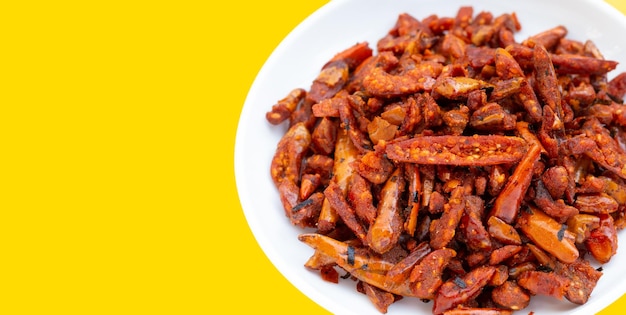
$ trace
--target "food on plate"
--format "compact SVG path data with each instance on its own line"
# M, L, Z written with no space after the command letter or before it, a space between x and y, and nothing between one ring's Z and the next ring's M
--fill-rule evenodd
M402 12L393 27L373 46L362 41L333 56L320 70L308 89L297 86L271 108L265 116L270 124L288 124L288 129L278 144L269 170L288 220L303 230L299 240L313 249L311 258L302 264L329 282L356 281L356 290L366 295L380 312L386 313L395 300L413 298L432 303L432 314L508 314L526 308L534 295L544 295L578 304L586 304L603 272L592 265L609 263L618 248L617 231L626 227L626 111L622 101L626 91L626 73L610 79L608 74L618 66L616 61L606 60L593 42L568 38L567 27L559 25L518 42L513 35L522 28L515 13L497 15L465 5L452 17L427 16L421 20Z

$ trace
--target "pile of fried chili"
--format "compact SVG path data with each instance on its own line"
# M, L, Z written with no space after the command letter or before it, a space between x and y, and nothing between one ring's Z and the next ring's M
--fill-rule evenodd
M266 117L271 124L289 123L289 128L279 142L271 165L271 174L289 222L304 229L299 239L314 249L312 256L304 265L330 282L355 280L357 290L367 295L379 312L386 313L389 306L403 297L432 301L432 314L508 314L527 307L532 296L545 295L578 304L586 303L603 272L591 266L608 263L617 250L617 231L626 226L626 111L622 101L626 90L626 72L609 80L607 75L618 63L605 59L593 42L568 39L566 26L556 26L517 43L513 34L522 29L515 13L496 16L487 11L475 14L473 7L461 7L454 17L429 16L420 20L406 13L400 14L394 27L376 43L376 54L367 42L361 42L337 54L324 65L308 90L296 88L271 108Z

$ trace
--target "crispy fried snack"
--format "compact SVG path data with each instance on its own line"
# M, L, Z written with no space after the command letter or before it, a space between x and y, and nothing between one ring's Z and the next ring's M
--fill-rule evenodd
M527 145L525 141L518 137L512 137L492 135L474 136L423 136L388 144L386 152L388 157L394 161L407 163L445 165L470 166L481 166L513 163L519 161L525 153Z
M360 42L333 56L322 68L308 89L294 88L265 115L270 124L289 123L289 128L278 144L269 170L290 224L307 229L298 239L315 250L305 266L329 282L357 281L356 290L366 295L378 311L393 313L393 303L403 297L433 301L433 314L464 315L512 314L527 307L534 295L552 296L557 303L585 304L590 298L602 272L591 267L590 261L608 264L618 249L617 232L626 226L626 109L622 99L626 93L626 73L607 78L618 62L604 59L598 48L590 41L570 40L566 26L559 25L517 43L513 34L522 28L514 13L494 16L489 12L474 13L472 6L461 7L455 17L429 16L420 20L406 13L400 13L395 26L376 43L376 54L367 42Z

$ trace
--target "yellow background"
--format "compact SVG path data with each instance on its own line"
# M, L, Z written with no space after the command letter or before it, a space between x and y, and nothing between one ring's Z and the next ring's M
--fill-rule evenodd
M261 252L247 226L237 196L233 171L233 156L236 125L247 91L264 61L287 33L326 1L159 1L7 2L0 4L0 153L3 158L0 171L0 314L268 314L328 314L287 282ZM626 304L625 297L601 315L617 314ZM625 13L626 4L621 0L607 0Z

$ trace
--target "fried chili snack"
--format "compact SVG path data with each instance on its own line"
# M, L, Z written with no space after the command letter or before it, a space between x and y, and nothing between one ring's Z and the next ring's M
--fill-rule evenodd
M276 152L272 160L271 169L271 173L274 184L278 187L283 180L288 180L294 183L299 182L301 163L304 156L311 142L311 135L309 131L303 123L298 123L290 128L283 137L278 144Z
M451 260L457 254L454 250L447 248L441 248L430 253L415 266L410 273L410 280L412 284L411 288L416 297L423 299L434 299L437 291L443 283L442 275L443 275L445 269Z
M573 263L579 256L579 252L575 245L575 237L567 228L567 226L562 225L552 218L538 209L528 208L522 212L518 224L523 233L533 241L539 247L555 256L556 258L565 263Z
M356 290L366 295L378 312L393 313L393 304L402 297L431 301L433 315L488 315L509 314L526 309L534 295L552 296L555 303L583 304L593 298L593 291L602 274L589 263L609 264L618 249L618 231L626 227L626 104L626 72L609 79L618 62L605 59L593 42L569 38L566 26L558 25L517 42L513 34L522 28L515 13L498 15L464 6L453 17L431 15L421 19L401 12L394 26L375 43L376 53L367 42L360 42L330 57L308 89L294 88L265 115L270 125L288 123L288 129L278 144L269 171L290 224L306 230L298 239L315 250L304 266L330 283L356 281Z
M271 124L277 125L288 119L295 110L300 102L303 100L306 95L306 90L300 88L296 88L289 93L286 97L280 100L273 106L271 111L266 114L266 118Z
M400 199L401 193L404 189L405 183L404 179L400 175L400 169L398 168L385 183L381 191L381 195L376 218L374 222L369 228L367 234L367 242L371 249L378 253L382 254L392 249L397 243L402 232L403 222L400 212Z
M471 136L424 136L389 144L386 151L388 158L398 162L422 164L433 164L475 166L484 166L498 164L507 164L519 161L525 153L527 145L523 139L516 137L489 135L482 136L475 135Z
M489 266L482 266L474 269L461 277L456 277L445 282L441 287L434 301L433 310L433 314L440 314L447 310L462 304L478 296L486 285L495 272L495 267Z
M357 159L358 155L357 150L350 140L346 133L339 131L337 134L337 139L335 144L333 168L331 181L335 181L341 190L343 194L347 194L348 187L348 183L354 171L353 162ZM321 210L318 222L318 229L325 233L334 229L338 220L339 220L337 212L332 207L327 199L325 199Z

